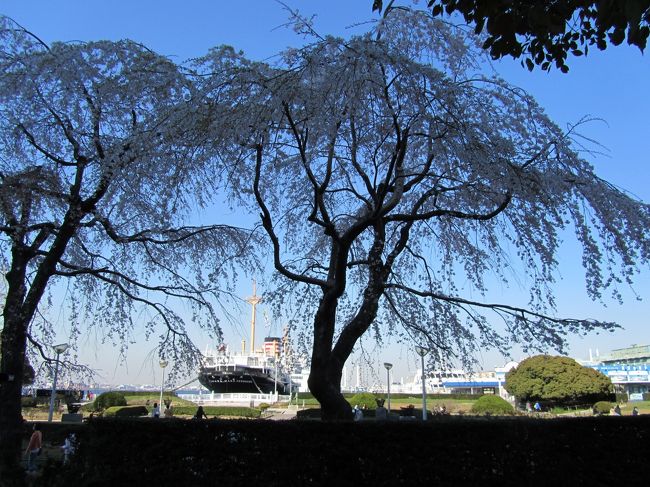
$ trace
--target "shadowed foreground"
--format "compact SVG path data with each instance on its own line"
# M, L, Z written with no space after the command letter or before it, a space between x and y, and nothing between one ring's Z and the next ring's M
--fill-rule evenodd
M234 421L96 420L78 429L81 444L73 461L67 468L50 460L35 485L113 486L118 485L253 485L253 481L265 485L425 485L482 485L622 485L648 485L650 477L650 416L557 419L551 420L523 418L438 418L426 424L407 422L324 423L317 421L295 421L281 422L242 420Z

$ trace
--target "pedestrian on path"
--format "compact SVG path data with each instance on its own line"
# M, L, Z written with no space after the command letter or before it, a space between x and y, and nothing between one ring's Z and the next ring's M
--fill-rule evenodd
M68 464L70 456L74 453L76 445L76 437L75 433L71 433L65 440L63 446L61 447L63 451L64 455L64 462L63 460L64 465Z
M41 429L39 424L34 424L33 431L31 436L27 447L25 453L27 457L27 471L32 472L36 470L36 461L41 452L42 444L42 432L39 430Z

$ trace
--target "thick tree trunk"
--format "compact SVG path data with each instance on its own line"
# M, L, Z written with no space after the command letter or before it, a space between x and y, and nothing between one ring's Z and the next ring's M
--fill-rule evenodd
M352 414L351 406L343 396L340 387L343 367L358 340L367 330L375 318L378 310L378 303L381 293L380 288L374 283L370 283L364 293L364 299L360 308L355 317L345 326L340 335L335 346L333 346L333 337L336 320L336 306L338 298L325 295L320 304L314 323L314 341L310 374L308 381L309 389L321 405L321 416L323 420L352 420Z
M314 320L314 340L312 352L310 375L308 379L308 387L321 406L322 420L352 420L352 409L342 395L340 386L343 364L334 359L332 352L332 348L338 298L336 291L325 291Z
M3 379L0 385L0 473L1 485L19 485L23 476L23 472L20 466L22 433L21 394L25 350L26 346L26 325L18 318L5 316L4 326L1 336L2 357L0 370L3 374Z
M310 375L308 381L309 389L321 405L321 418L326 421L347 420L352 420L352 411L350 405L342 395L340 386L342 369L337 367L329 361L316 363L312 360Z
M21 396L23 380L28 328L55 264L43 265L31 282L31 289L27 292L27 264L31 253L22 245L16 244L12 249L12 263L10 271L6 275L8 286L3 312L3 329L0 335L0 370L3 380L0 384L0 479L8 485L12 485L7 479L22 478L22 471L20 467L22 431ZM45 260L52 261L52 257L48 256Z

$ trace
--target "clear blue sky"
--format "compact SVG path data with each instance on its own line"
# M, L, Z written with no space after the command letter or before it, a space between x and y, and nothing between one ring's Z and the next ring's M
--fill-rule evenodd
M54 0L1 0L0 13L8 15L47 42L130 38L178 61L204 54L212 46L230 44L255 59L267 59L286 47L301 44L301 39L290 30L282 27L288 17L281 4L273 0L226 1L113 0L109 1ZM584 126L582 133L604 145L603 155L589 158L601 176L633 193L646 202L650 200L648 185L650 178L650 97L647 90L650 77L650 59L635 48L621 46L601 52L594 49L587 58L569 59L570 71L567 75L558 72L526 71L518 62L509 60L495 63L495 69L507 80L531 92L555 121L563 127L587 115L604 120ZM648 325L650 290L650 273L646 268L637 279L636 292L646 300L637 302L632 292L626 293L624 306L608 301L606 307L590 302L586 297L580 257L570 245L560 259L563 280L558 286L558 311L560 315L616 320L626 329L615 333L571 340L571 352L574 357L587 357L589 347L603 352L637 343L650 343L650 329ZM371 12L372 0L287 0L286 3L308 15L316 14L316 28L323 34L347 35L365 27L348 27L376 17ZM104 347L85 351L89 361L98 363L103 370L105 379L112 382L152 382L158 373L156 361L144 357L155 345L138 342L129 356L128 366L115 366L114 352ZM414 370L415 359L405 346L393 346L394 357L378 357L379 362L386 360L403 363L396 371L395 377ZM480 358L488 369L504 362L498 355L487 352ZM235 347L241 339L238 330L226 330L226 336ZM244 315L241 328L247 330L248 315ZM199 347L206 343L196 336Z

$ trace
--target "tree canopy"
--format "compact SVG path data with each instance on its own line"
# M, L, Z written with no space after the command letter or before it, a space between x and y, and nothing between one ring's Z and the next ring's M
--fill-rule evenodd
M350 413L339 391L342 367L360 338L370 330L379 341L386 332L433 349L432 360L453 356L468 361L476 347L491 346L506 351L513 341L528 349L563 348L566 334L615 327L614 323L555 317L552 287L558 266L556 255L564 229L573 229L583 247L588 293L595 299L635 275L637 264L647 264L650 251L647 230L650 218L649 207L597 177L589 163L574 150L572 136L554 125L530 96L498 78L483 75L479 68L480 51L475 50L465 32L420 12L393 9L368 34L348 39L325 37L304 48L286 51L282 67L252 63L230 50L215 50L201 62L202 73L217 73L203 86L206 103L233 107L228 119L214 118L211 129L219 141L212 150L239 165L232 173L232 186L239 188L245 204L258 211L272 249L274 265L279 275L275 304L287 314L294 313L293 326L313 322L310 389L321 403L324 416ZM480 300L493 275L504 283L520 271L529 275L529 307ZM227 149L222 145L228 130L233 134ZM473 290L473 299L462 295L468 286Z
M609 400L614 391L611 380L599 371L581 365L571 358L560 356L539 355L523 360L517 367L506 374L505 389L521 401L541 401L559 404L593 404L600 400Z
M522 59L529 70L533 70L536 64L547 71L554 65L563 72L570 70L566 63L568 55L581 56L588 53L589 47L594 45L601 50L606 49L608 44L620 45L624 40L644 51L650 31L650 0L535 0L428 0L427 4L434 16L457 13L461 14L466 22L473 26L477 34L484 34L483 47L488 50L493 59L509 56ZM383 0L373 0L373 10L382 11L384 4ZM385 9L389 10L394 2L390 1Z
M183 122L193 110L187 95L189 80L174 63L131 41L78 43L46 45L5 17L0 17L0 246L0 255L7 282L0 350L0 374L22 378L28 344L43 361L53 361L52 342L56 332L47 319L48 297L56 284L69 283L65 294L70 307L67 340L73 344L93 325L103 340L110 340L124 348L130 343L133 328L142 327L147 335L158 334L158 353L191 370L197 367L200 355L186 333L188 316L211 335L220 337L219 324L213 306L233 274L233 259L244 252L250 233L225 225L193 226L193 213L206 204L219 179L217 169L192 146ZM20 439L20 379L0 384L0 477L5 466L16 465ZM182 316L173 305L183 299L190 312Z

